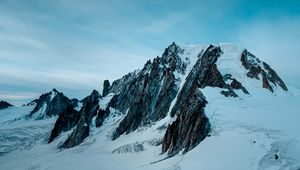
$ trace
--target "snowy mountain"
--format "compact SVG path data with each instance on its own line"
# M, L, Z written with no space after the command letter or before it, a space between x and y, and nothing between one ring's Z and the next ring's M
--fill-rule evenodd
M53 90L47 93L43 94L37 99L33 101L26 105L31 105L35 102L35 106L28 116L28 118L30 118L34 117L39 119L47 117L55 116L62 112L68 105L72 105L72 107L76 107L78 105L78 101L77 99L73 99L71 100L62 93L58 91L55 89L53 89Z
M102 95L95 90L81 101L70 99L54 89L50 92L43 95L31 105L0 110L0 126L1 142L0 169L133 169L250 169L300 169L300 136L298 132L298 121L300 117L296 110L296 104L299 100L299 90L292 87L288 87L271 66L259 59L247 50L239 48L230 44L208 45L181 45L173 43L163 51L162 57L157 57L147 62L141 70L136 70L113 82L104 81Z

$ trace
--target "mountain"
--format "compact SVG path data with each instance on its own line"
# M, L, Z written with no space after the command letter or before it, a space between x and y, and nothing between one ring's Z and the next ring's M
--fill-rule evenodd
M77 99L73 99L71 100L62 93L58 91L55 89L53 89L53 90L47 93L43 94L37 99L33 101L26 105L35 105L34 109L32 110L28 116L28 118L34 117L39 119L47 117L56 116L64 110L67 106L71 105L73 108L77 106L78 105L78 101Z
M240 55L236 54L227 53L228 48L225 46L180 46L174 43L164 50L162 57L155 58L152 62L148 61L142 70L137 72L131 73L120 80L113 82L111 87L106 88L109 93L116 93L109 105L109 106L127 114L113 134L112 139L116 139L121 135L130 133L138 128L160 120L168 116L169 118L178 117L175 121L168 126L166 133L163 139L162 150L163 153L168 151L169 154L177 153L183 149L186 152L193 148L208 135L210 128L210 124L205 114L204 109L207 102L200 90L206 87L217 87L223 89L220 93L228 97L238 97L236 91L241 91L245 94L250 94L244 85L246 77L253 79L257 79L257 83L261 83L262 87L274 92L272 89L278 86L287 92L287 88L285 84L271 67L257 58L245 49ZM226 65L227 60L235 64ZM229 69L231 65L235 66Z
M22 160L26 169L96 169L100 167L104 169L216 169L275 169L279 167L283 169L297 169L300 151L300 137L296 131L299 118L294 105L299 101L300 94L297 89L288 87L272 67L261 60L247 50L228 44L213 45L209 44L197 45L171 43L164 51L162 55L146 62L143 68L127 74L111 83L107 80L104 81L102 94L95 90L81 101L70 99L54 89L50 92L42 95L34 103L23 108L32 108L27 119L22 119L3 123L2 128L9 129L16 134L15 138L21 138L12 125L21 126L29 135L32 130L30 124L47 124L47 128L42 127L38 130L43 137L36 139L45 141L30 147L25 151L14 151L6 155L2 162L7 162L0 167L6 169L17 169L12 160ZM2 132L3 136L8 136L8 133Z
M0 109L3 109L13 106L13 105L5 101L0 101Z
M112 133L111 138L113 140L117 139L120 135L130 133L141 127L147 126L152 124L167 117L176 118L174 122L169 124L162 140L162 153L175 154L183 150L184 153L192 149L203 140L210 132L210 124L209 120L205 114L206 99L200 90L206 87L217 87L223 89L219 92L227 97L238 97L237 90L249 96L249 92L245 87L244 83L245 77L252 79L257 79L257 83L261 83L263 87L274 93L273 87L279 86L282 90L287 91L287 87L274 70L267 64L261 61L245 49L239 56L231 56L230 53L225 53L227 49L225 46L180 46L174 43L164 50L164 52L161 57L157 57L152 61L148 61L143 68L139 71L132 72L120 79L115 81L110 85L109 80L104 80L102 97L104 97L111 93L115 94L104 109L100 109L99 103L101 99L101 95L95 90L83 100L83 106L78 114L74 109L69 108L60 114L52 133L49 142L59 135L60 132L66 131L76 127L64 143L59 147L64 148L68 148L76 146L82 143L85 138L89 136L92 124L97 124L97 128L101 127L103 121L110 113L109 108L117 109L122 113L126 115L119 125ZM237 64L232 70L224 69L223 68L227 59L230 59Z

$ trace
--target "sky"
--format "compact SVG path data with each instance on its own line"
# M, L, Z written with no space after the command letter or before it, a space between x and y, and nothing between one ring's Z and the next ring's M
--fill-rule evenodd
M23 104L54 88L58 89L71 98L75 97L80 99L87 95L94 89L101 91L103 82L106 78L112 81L131 71L142 67L146 61L162 54L163 50L173 42L195 44L229 42L247 49L272 66L288 85L300 88L300 69L299 65L300 53L300 1L296 0L189 0L182 1L172 0L153 0L149 1L133 0L47 0L0 0L0 100L5 100L17 105Z

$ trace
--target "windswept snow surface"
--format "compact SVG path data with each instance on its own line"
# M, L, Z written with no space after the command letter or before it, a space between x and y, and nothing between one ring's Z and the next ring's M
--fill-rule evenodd
M290 91L286 92L278 88L272 93L262 87L261 82L246 77L246 73L239 60L239 56L242 50L229 44L221 44L221 48L224 52L217 62L217 67L223 75L229 73L246 87L250 95L245 94L239 90L235 91L239 96L238 98L227 98L220 94L221 88L209 88L201 89L208 102L205 111L212 125L210 136L206 138L196 147L184 155L179 154L168 159L166 154L161 154L161 141L166 129L166 124L171 120L164 119L146 127L142 127L131 133L121 136L113 141L109 138L114 130L125 115L113 109L101 128L92 127L91 135L80 145L75 148L60 150L56 146L67 138L71 131L62 133L54 142L49 144L45 142L54 124L55 119L35 120L18 119L31 111L29 107L12 108L0 110L0 146L1 152L16 145L21 147L20 138L25 143L32 143L30 134L37 134L38 138L35 143L26 148L16 147L0 156L0 169L19 170L66 170L70 169L75 170L87 169L92 170L179 170L218 170L222 169L235 170L300 170L300 126L299 122L300 116L298 109L300 98L300 90L288 85ZM188 45L184 54L188 57L196 56L193 52L198 53L206 46L194 46ZM107 96L100 104L104 109L111 96ZM177 75L183 85L186 75ZM187 65L189 70L197 58L190 58L191 64ZM26 132L19 132L20 128ZM32 131L33 127L37 129Z

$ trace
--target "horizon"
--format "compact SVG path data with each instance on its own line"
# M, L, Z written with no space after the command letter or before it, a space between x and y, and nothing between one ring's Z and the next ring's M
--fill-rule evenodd
M101 92L103 81L108 78L111 82L129 72L142 67L146 61L162 54L164 49L173 42L179 43L206 44L218 44L222 42L229 42L241 48L245 48L262 60L271 65L288 86L300 87L298 76L300 72L297 61L300 54L300 10L298 9L300 2L291 0L283 2L278 0L272 1L211 0L180 2L168 1L162 2L158 1L142 2L134 0L119 1L77 1L71 4L63 0L19 1L0 1L0 99L15 105L22 105L55 88L64 93L70 98L76 98L80 99L90 94L93 88Z

